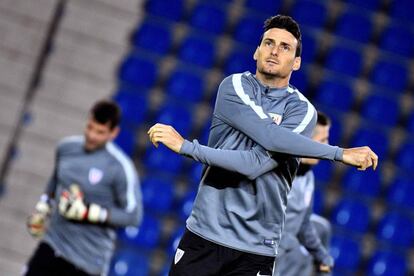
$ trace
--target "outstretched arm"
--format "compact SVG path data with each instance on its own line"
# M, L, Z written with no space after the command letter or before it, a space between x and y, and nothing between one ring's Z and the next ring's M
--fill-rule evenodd
M216 149L201 145L195 140L192 142L186 140L172 127L168 125L156 124L148 131L149 136L152 143L157 147L159 142L163 144L175 152L192 158L197 161L207 165L219 167L245 175L252 180L265 173L277 167L277 162L260 146L256 146L249 150L232 150Z
M253 87L252 85L243 74L234 74L223 81L219 87L214 114L218 118L229 125L239 130L248 136L269 151L290 154L295 156L334 160L358 167L363 170L371 166L376 167L379 158L367 147L347 149L344 150L338 147L319 143L296 133L305 127L309 120L304 120L303 123L292 131L288 130L277 125L273 121L264 111L260 105L255 102ZM300 99L304 96L298 94Z

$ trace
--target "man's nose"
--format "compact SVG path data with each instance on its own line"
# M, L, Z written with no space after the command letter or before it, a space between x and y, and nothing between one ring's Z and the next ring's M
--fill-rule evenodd
M278 56L278 47L273 47L271 51L271 54L274 56Z

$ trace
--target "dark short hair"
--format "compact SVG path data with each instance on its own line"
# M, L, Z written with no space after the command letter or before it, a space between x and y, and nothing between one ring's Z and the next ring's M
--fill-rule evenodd
M110 100L100 100L94 104L91 110L90 114L94 120L101 124L109 124L111 130L118 126L120 122L121 116L121 111L118 105L114 102Z
M262 35L260 39L259 45L261 44L263 39L264 33L270 29L275 28L283 29L289 32L296 38L298 42L295 54L296 58L297 57L301 56L302 48L301 32L298 24L292 17L284 15L277 15L269 18L265 20L263 28L264 30Z
M320 111L318 111L317 114L317 125L326 126L330 126L331 124L331 119L324 113Z

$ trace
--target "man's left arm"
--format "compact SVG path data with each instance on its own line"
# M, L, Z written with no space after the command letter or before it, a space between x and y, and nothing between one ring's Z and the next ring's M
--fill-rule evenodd
M140 190L140 185L138 176L135 169L131 163L127 166L123 166L123 168L118 170L116 174L114 186L115 202L119 203L119 206L108 208L108 216L105 222L114 226L118 226L122 227L131 225L132 226L137 226L141 222L143 214L142 198Z
M315 229L310 220L310 217L312 213L313 199L312 199L311 203L308 208L304 219L298 234L298 239L300 242L309 252L314 258L318 270L321 270L321 266L325 266L330 269L333 267L334 263L333 259L330 255L327 250L323 245ZM329 272L328 270L324 272Z

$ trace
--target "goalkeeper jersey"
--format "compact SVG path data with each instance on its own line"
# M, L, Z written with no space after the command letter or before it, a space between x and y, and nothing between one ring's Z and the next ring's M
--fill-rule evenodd
M116 237L115 228L129 225L138 226L142 216L142 206L138 175L131 160L113 143L109 142L102 148L89 152L84 150L84 138L80 136L64 138L57 148L54 172L46 189L46 193L57 202L63 189L67 190L71 184L78 184L83 192L85 202L98 204L108 210L107 224L98 224L70 221L61 216L56 208L52 213L49 225L43 240L54 249L55 253L85 272L96 275L106 273L114 248L114 242Z

